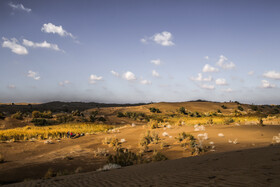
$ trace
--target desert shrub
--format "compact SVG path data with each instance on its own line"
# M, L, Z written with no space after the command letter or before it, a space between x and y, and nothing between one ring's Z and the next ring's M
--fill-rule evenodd
M153 132L154 133L150 133L150 131L147 131L141 139L139 144L143 149L143 151L147 151L148 149L148 145L152 143L156 143L155 144L159 143L160 139L157 133Z
M235 116L242 116L241 112L237 110L235 110L234 113Z
M94 157L104 157L109 155L109 151L104 148L98 148L98 149L93 151Z
M82 114L79 110L75 110L70 113L74 116L83 116L83 112Z
M94 122L98 119L96 117L98 113L98 111L92 111L89 117L90 121L90 122Z
M21 112L18 112L14 113L12 116L11 114L11 118L19 120L23 120L23 113Z
M180 114L186 114L186 110L185 107L180 107L178 110Z
M261 118L259 118L259 124L260 126L264 126L263 121L263 119Z
M176 126L180 126L185 125L185 121L181 119L179 119L175 124Z
M72 115L66 114L57 114L56 117L57 122L61 123L65 123L72 122L75 120Z
M258 111L258 106L254 105L251 105L251 109L254 111Z
M222 113L220 109L217 110L218 113Z
M224 105L220 106L224 109L227 109L227 106Z
M150 120L148 123L148 126L152 127L150 128L152 129L159 128L159 126L158 121L154 120Z
M125 117L125 116L122 112L118 112L117 114L117 117L121 118L119 117Z
M243 111L244 110L242 106L240 104L237 108L239 109L237 110Z
M205 146L202 145L202 142L199 142L199 145L193 135L182 132L184 133L179 133L179 136L175 138L181 143L181 145L184 149L188 149L190 150L192 155L198 155L202 153L207 151L209 147Z
M41 118L34 118L31 120L31 124L32 123L36 126L45 126L52 125L56 124L56 121L52 120L48 120Z
M234 119L233 119L229 117L230 118L225 118L223 121L223 123L227 125L233 123L234 121Z
M101 116L102 117L98 117L97 120L97 121L101 122L105 122L107 120L105 118Z
M132 165L138 163L141 158L141 156L136 154L132 152L127 149L121 148L117 149L117 150L115 155L109 155L107 162L109 163L116 164L122 166L127 166Z
M103 140L103 144L110 146L108 147L113 147L114 150L116 150L121 147L121 143L117 138L107 137Z
M165 155L157 151L154 151L152 157L152 161L156 162L157 161L163 161L168 159Z
M49 168L45 174L44 178L47 179L57 176L57 173L51 168Z
M4 113L0 112L0 120L4 120L5 118L5 117Z
M0 153L0 163L4 163L5 161L4 155Z
M152 107L148 109L151 111L149 112L156 113L161 113L161 112L158 108Z
M33 111L32 113L32 117L35 118L52 118L52 112L50 111L46 111L42 112L38 111Z
M207 122L207 124L212 125L213 123L213 119L211 117Z

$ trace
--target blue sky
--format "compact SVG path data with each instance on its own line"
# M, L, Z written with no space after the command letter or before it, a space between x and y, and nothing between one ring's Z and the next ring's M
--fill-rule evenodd
M123 103L171 101L170 102L200 99L219 101L237 100L241 102L260 104L280 104L280 65L279 60L280 38L280 2L267 0L241 1L210 0L212 1L188 0L183 1L177 0L162 1L149 0L145 1L123 0L81 1L25 0L4 1L0 2L0 34L1 38L0 59L0 102L44 102L57 100L66 101L86 101Z

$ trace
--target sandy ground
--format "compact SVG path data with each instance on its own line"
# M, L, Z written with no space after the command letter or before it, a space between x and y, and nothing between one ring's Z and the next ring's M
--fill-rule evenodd
M94 135L90 135L76 139L64 139L59 142L54 141L54 144L45 144L42 142L26 142L4 143L0 143L0 151L5 150L4 154L8 161L0 165L0 181L3 183L15 182L28 179L41 178L49 168L74 171L81 166L83 173L59 177L47 180L27 181L23 183L12 184L12 186L127 186L229 186L280 186L280 146L270 146L272 142L272 137L280 134L280 126L274 125L269 125L262 127L254 125L230 126L221 125L211 126L205 126L205 131L195 131L193 126L172 127L171 129L165 128L161 128L154 130L160 135L161 141L170 146L160 150L160 144L155 145L151 145L150 150L156 149L159 150L172 160L154 163L132 166L116 170L105 172L92 172L99 168L106 163L106 158L93 158L93 151L99 148L107 148L111 153L113 149L101 144L105 137L115 137L126 140L122 147L130 148L133 151L138 151L138 144L141 137L147 130L146 126L139 125L135 127L128 126L109 134L102 133ZM175 139L178 134L183 131L190 133L197 137L198 134L208 133L209 139L202 142L208 146L210 142L214 142L215 148L211 151L202 156L191 157L190 153L182 149ZM237 140L237 144L229 143L230 141ZM162 132L167 132L169 136L163 136ZM218 136L219 133L223 133L223 137Z

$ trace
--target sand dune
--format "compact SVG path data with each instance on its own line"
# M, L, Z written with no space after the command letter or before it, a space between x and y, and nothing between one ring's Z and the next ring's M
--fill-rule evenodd
M6 186L92 186L280 186L280 146L270 146L268 147L242 150L230 152L218 153L206 155L159 162L155 163L132 166L104 172L92 172L59 177L46 180L38 180L8 185Z

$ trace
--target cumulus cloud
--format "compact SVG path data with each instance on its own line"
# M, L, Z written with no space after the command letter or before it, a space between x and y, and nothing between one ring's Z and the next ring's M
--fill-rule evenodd
M224 92L229 92L227 93L232 92L234 91L230 88L225 89L221 90Z
M140 41L143 43L148 43L148 41L152 41L163 46L171 46L175 45L173 41L172 42L173 37L171 33L166 31L162 31L164 32L154 34L152 37L146 38L142 38Z
M123 76L124 79L129 81L136 80L136 78L135 74L129 71L128 71L124 73Z
M280 72L272 71L267 71L269 72L265 72L263 75L264 77L274 79L278 79L276 80L280 79Z
M248 75L253 75L254 73L254 71L250 71L249 70Z
M224 69L231 69L235 68L235 64L232 62L227 62L228 60L225 56L221 55L220 56L220 57L217 63L218 66Z
M64 81L59 82L59 86L64 87L69 84L70 84L70 81L66 80Z
M111 70L111 74L112 74L117 77L119 77L119 73L118 73L113 70Z
M155 70L152 71L152 76L157 77L159 77L160 76L158 72Z
M218 79L216 79L215 83L218 85L227 85L226 79L220 78Z
M204 59L209 60L209 56L205 56Z
M204 89L213 90L215 89L215 86L213 85L202 84L200 87Z
M38 72L35 72L31 70L29 70L27 76L28 77L33 78L35 80L40 80L40 76Z
M262 86L260 87L265 88L274 88L277 86L274 84L268 83L270 82L266 80L262 80Z
M201 71L206 72L218 72L219 70L220 69L210 66L212 65L206 64L203 68L203 70Z
M61 25L59 26L57 26L51 23L46 23L48 24L43 24L42 28L41 29L42 32L49 33L57 34L61 36L70 36L72 38L76 38L69 32L66 31L66 29L65 31Z
M91 84L95 84L98 80L99 81L103 80L103 77L102 76L98 76L93 74L91 74L89 79L89 83Z
M151 83L151 81L147 80L141 80L140 83L144 85L150 85Z
M198 73L198 76L196 77L191 77L190 79L194 81L203 81L208 82L212 81L212 76L208 76L207 78L203 78L202 73Z
M62 51L58 46L57 44L52 44L45 41L41 43L35 43L31 41L24 39L23 40L23 45L28 46L26 47L41 48L47 48L57 51Z
M28 12L28 13L32 11L30 8L27 8L22 5L24 4L14 4L11 2L10 1L9 6L13 8L13 9L22 10Z
M160 65L161 64L161 60L159 59L154 59L156 60L151 60L151 64L152 63L156 65Z
M8 48L11 49L12 52L17 54L20 55L24 55L28 54L28 50L23 46L19 44L18 45L18 40L15 38L10 39L10 40L4 37L2 37L2 40L4 40L2 44L3 49L4 48Z
M10 83L7 87L10 89L15 89L17 87L15 85L11 84Z

